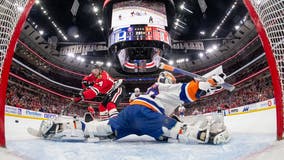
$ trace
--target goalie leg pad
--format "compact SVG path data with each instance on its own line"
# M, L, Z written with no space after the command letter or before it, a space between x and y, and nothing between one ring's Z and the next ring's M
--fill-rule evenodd
M110 125L108 125L108 121L109 123L108 119L107 121L92 121L87 123L83 122L82 123L82 128L86 137L98 137L109 136L113 134L113 132Z
M227 129L224 130L216 134L210 133L210 135L209 142L207 143L214 144L224 144L230 141L231 137Z
M163 127L164 135L165 136L178 139L181 142L190 142L191 140L196 141L200 143L207 143L209 140L210 126L207 120L205 119L201 120L196 122L197 123L191 124L187 123L183 123L177 122L175 126L170 129L164 128Z

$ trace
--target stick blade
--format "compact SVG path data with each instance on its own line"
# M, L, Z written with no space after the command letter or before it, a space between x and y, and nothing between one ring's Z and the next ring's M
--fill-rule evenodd
M231 84L227 83L223 83L222 86L223 88L231 92L235 89L235 86Z

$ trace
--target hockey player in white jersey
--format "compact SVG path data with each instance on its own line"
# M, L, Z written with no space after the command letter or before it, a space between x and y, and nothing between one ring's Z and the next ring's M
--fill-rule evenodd
M228 142L230 138L228 131L223 126L219 127L220 122L215 125L216 119L210 120L203 118L197 120L193 123L186 123L180 122L168 116L179 104L192 102L207 94L212 93L216 90L220 89L221 84L224 83L224 75L214 75L205 82L200 82L193 80L187 83L166 84L160 83L156 83L152 88L159 94L151 95L141 95L132 102L119 113L117 117L111 118L107 121L98 122L94 121L87 123L83 122L81 127L86 137L112 137L116 140L131 134L142 135L148 135L160 141L165 141L170 138L177 139L182 142L186 142L193 140L202 143L206 143L219 144ZM57 128L55 127L45 127L44 131L42 131L42 134L51 133L49 128Z

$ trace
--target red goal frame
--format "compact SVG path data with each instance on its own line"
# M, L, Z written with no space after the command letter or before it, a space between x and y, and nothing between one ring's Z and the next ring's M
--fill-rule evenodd
M20 35L22 28L35 1L36 0L28 0L26 6L25 6L23 11L22 14L19 19L12 35L11 38L5 57L5 59L3 63L1 76L0 83L0 130L0 146L4 147L6 146L5 133L5 106L6 96L6 92L8 81L9 74L15 47L18 39Z
M284 129L283 122L283 98L282 100L283 94L282 87L284 87L284 86L281 87L280 77L277 66L274 54L267 34L264 27L260 20L259 16L253 6L250 0L243 0L244 3L247 8L252 19L254 23L262 43L262 45L265 51L266 55L272 80L272 82L274 90L274 94L276 105L276 113L277 133L277 140L282 140L283 138L283 127Z

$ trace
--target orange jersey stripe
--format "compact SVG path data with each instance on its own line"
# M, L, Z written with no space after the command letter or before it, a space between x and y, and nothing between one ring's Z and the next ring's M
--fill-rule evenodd
M186 87L186 93L187 97L189 97L192 101L196 101L197 100L196 95L196 94L198 90L199 86L197 81L192 81L188 83Z
M144 101L142 100L137 99L133 100L130 104L131 105L141 105L146 107L156 112L160 112L157 108L152 105L151 104Z

